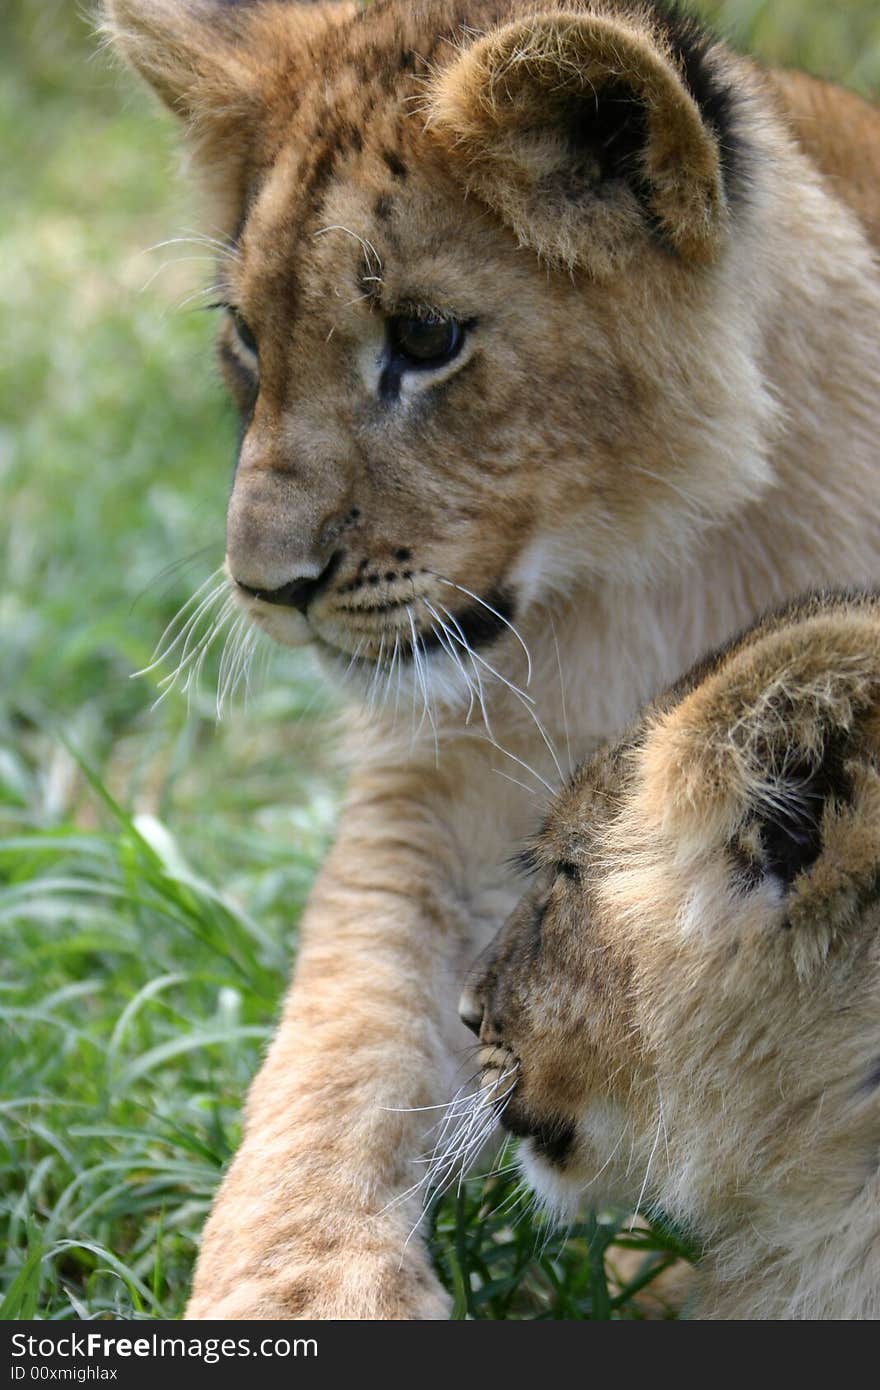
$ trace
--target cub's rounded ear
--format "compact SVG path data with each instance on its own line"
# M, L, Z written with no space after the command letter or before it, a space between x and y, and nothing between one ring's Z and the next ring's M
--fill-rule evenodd
M428 124L448 147L450 158L470 189L494 209L526 244L548 261L603 276L619 267L653 236L687 260L705 264L715 257L724 239L727 205L721 143L735 144L729 125L734 100L704 35L688 21L682 21L678 38L646 19L559 12L540 14L509 24L476 41L433 80L428 103Z
M877 880L880 869L880 607L875 600L818 600L767 620L682 682L682 698L674 698L652 718L640 753L639 806L683 864L724 850L734 879L745 890L769 881L781 897L811 894Z

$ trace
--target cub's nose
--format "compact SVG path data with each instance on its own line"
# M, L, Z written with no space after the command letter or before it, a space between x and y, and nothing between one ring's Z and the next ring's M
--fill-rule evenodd
M458 1008L460 1019L476 1036L480 1035L484 1012L482 1003L477 999L466 985L460 997Z
M255 588L236 579L237 586L247 594L266 603L295 608L304 616L312 602L330 583L341 561L341 553L337 551L317 577L297 578L275 589Z

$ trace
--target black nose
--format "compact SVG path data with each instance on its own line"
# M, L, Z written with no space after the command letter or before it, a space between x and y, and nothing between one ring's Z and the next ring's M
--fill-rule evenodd
M465 988L460 998L458 1009L461 1020L475 1035L479 1037L483 1019L483 1005Z
M266 603L295 608L304 615L315 598L331 581L341 561L341 552L337 552L317 577L295 579L274 590L257 589L236 580L239 588L245 593Z

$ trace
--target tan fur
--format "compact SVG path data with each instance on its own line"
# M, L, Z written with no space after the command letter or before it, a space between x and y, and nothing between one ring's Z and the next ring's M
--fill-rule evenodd
M522 0L378 0L357 16L346 6L259 4L218 9L219 0L110 0L108 21L123 49L187 122L195 166L207 176L212 218L232 240L217 270L224 296L259 343L259 364L227 315L220 336L221 361L246 425L227 523L230 576L260 593L335 568L304 616L237 590L244 611L281 642L315 641L327 671L369 693L380 708L355 728L348 806L303 923L293 992L248 1104L245 1137L206 1229L190 1313L195 1316L437 1316L448 1305L414 1238L399 1261L419 1203L402 1197L422 1143L423 1120L406 1108L442 1100L462 1046L453 982L511 905L517 890L505 857L533 821L560 768L610 734L703 649L770 603L817 582L868 582L880 561L880 493L877 476L880 281L854 198L823 174L762 74L718 44L706 50L704 79L726 91L737 148L720 151L654 12L623 0L538 7ZM391 400L381 394L388 317L431 312L468 324L460 355L441 369L405 375ZM504 598L531 656L530 704L503 681L525 686L528 666L516 637L502 625L474 658L458 643L454 624L488 612L469 596ZM416 668L400 654L443 620L446 641ZM828 117L846 130L853 111L844 97Z
M785 71L768 74L768 85L778 91L780 109L802 148L828 182L833 193L856 213L874 243L880 242L880 115L876 106L853 93L805 74Z
M482 1058L490 1086L509 1057L517 1082L503 1120L525 1136L524 1171L553 1207L613 1196L667 1213L702 1246L694 1313L713 1318L877 1318L880 1311L880 615L876 597L812 599L766 621L657 703L617 747L596 756L552 807L535 850L538 882L475 969L463 1004L473 1023L481 1019Z
M452 142L457 158L466 161L469 185L510 224L524 246L534 246L550 261L606 275L621 267L643 245L648 234L637 201L585 208L548 196L548 180L572 158L562 138L547 138L557 129L564 130L563 115L574 99L594 101L608 83L618 81L622 71L644 99L650 115L649 137L641 156L641 170L650 187L652 206L677 250L689 260L713 260L722 234L724 201L718 149L666 53L640 22L597 15L573 15L561 9L507 25L474 43L454 66L436 77L427 106L430 125Z

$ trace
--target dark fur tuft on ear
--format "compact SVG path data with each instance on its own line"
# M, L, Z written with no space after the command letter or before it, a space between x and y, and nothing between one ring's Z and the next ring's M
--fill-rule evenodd
M768 749L766 779L751 824L757 834L758 859L754 864L754 869L771 876L786 891L801 874L809 871L823 851L823 824L827 809L838 815L851 803L853 786L846 762L849 732L840 728L830 728L817 755L808 755L796 748ZM783 765L777 770L774 765L781 756Z
M734 87L720 69L715 45L695 23L670 10L621 6L604 13L552 11L511 22L476 41L434 79L429 100L429 122L468 185L513 228L520 240L549 261L601 275L610 273L653 238L690 262L707 263L716 256L724 240L736 148Z

